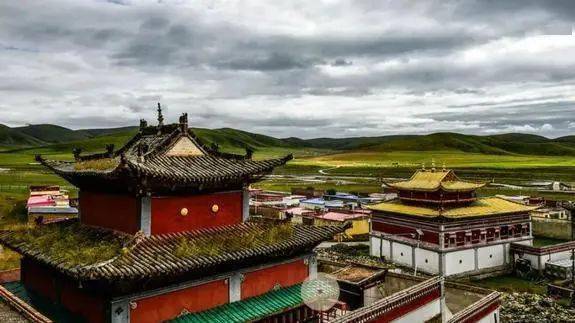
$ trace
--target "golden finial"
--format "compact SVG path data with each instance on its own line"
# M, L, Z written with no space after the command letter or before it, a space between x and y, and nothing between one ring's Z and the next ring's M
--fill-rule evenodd
M431 162L432 171L435 171L436 170L435 165L435 161L433 158Z
M446 171L446 165L444 161L442 164L442 170L445 171Z
M420 169L425 170L425 162L422 162L421 166L423 167Z

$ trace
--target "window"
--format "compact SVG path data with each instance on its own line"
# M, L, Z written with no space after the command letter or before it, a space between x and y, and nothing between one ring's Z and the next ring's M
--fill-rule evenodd
M489 258L492 258L494 256L491 254L490 253Z
M460 258L459 263L460 264L462 264L462 260Z
M428 263L428 259L425 259L425 263Z
M403 256L404 255L402 251L400 254L400 256Z

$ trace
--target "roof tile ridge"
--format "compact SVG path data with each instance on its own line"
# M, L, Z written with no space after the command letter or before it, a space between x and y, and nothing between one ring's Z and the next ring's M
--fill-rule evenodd
M143 133L139 132L129 140L119 149L115 152L115 155L118 156L125 153L132 145L143 137Z

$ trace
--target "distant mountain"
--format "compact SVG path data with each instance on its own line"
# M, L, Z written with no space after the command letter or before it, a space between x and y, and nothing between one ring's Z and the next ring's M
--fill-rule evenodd
M399 135L372 137L302 139L296 137L280 139L269 136L228 128L215 129L193 128L197 135L206 143L218 143L224 150L239 151L246 147L287 150L291 149L323 149L327 151L431 151L448 150L477 153L503 155L508 154L537 155L575 156L575 136L568 136L554 139L550 139L537 135L514 133L485 136L466 135L455 133L438 133L427 135ZM102 151L107 143L112 143L119 147L138 132L138 127L127 127L103 129L90 129L74 130L54 125L35 125L12 128L0 124L0 146L38 150L45 149L58 152L68 152L75 147L80 147L87 151Z
M38 139L14 129L4 125L0 124L0 146L31 146L40 145L45 142Z
M87 134L82 132L76 131L63 127L55 125L47 124L40 124L38 125L28 125L28 126L12 128L14 130L24 134L28 135L37 139L40 141L48 143L59 143L64 142L77 141L87 139L91 137Z

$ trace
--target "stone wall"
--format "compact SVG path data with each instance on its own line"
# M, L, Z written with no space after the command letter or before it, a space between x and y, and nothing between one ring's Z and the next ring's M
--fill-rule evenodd
M571 222L569 221L554 219L545 219L533 217L532 220L532 228L534 236L539 236L551 238L570 240L571 238Z

